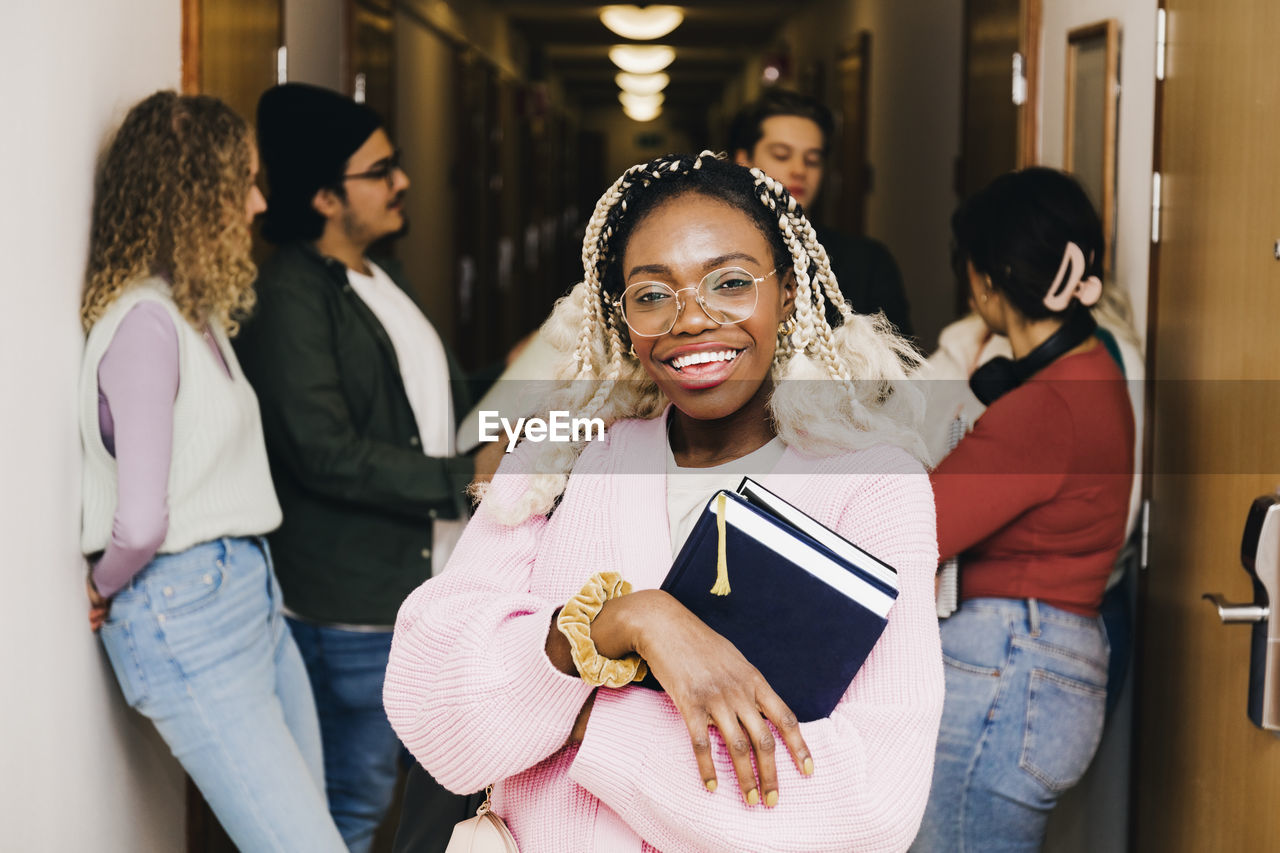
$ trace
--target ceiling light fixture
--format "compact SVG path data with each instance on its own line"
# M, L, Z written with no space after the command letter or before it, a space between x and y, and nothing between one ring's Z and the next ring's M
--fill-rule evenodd
M609 58L618 67L624 71L634 74L652 74L663 70L673 62L675 57L675 49L664 45L616 45L609 50Z
M657 93L646 95L638 95L626 92L619 92L618 99L625 108L631 108L639 111L643 111L661 106L666 97L661 93Z
M624 107L624 112L627 117L637 122L647 122L656 118L661 114L662 110L661 106L657 106L647 110L642 110L634 108Z
M638 95L648 95L660 92L666 88L670 81L669 77L666 73L660 72L649 74L634 74L626 72L619 72L615 77L615 81L622 91Z
M624 38L643 41L659 38L670 33L682 23L684 14L680 7L669 5L648 5L641 7L634 5L610 5L602 8L600 15L601 22L611 31Z

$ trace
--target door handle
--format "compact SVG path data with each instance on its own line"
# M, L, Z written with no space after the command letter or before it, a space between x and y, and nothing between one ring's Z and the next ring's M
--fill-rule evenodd
M1269 619L1270 613L1270 606L1264 606L1253 603L1234 603L1226 601L1223 595L1216 593L1207 593L1202 595L1202 599L1212 602L1217 608L1219 617L1224 624L1253 623Z
M1250 603L1229 602L1219 593L1209 593L1201 596L1216 607L1220 620L1225 624L1249 624L1251 628L1248 716L1259 727L1280 735L1280 614L1272 618L1271 601L1280 601L1280 494L1259 497L1252 503L1245 524L1241 547L1241 562L1252 583L1254 598Z

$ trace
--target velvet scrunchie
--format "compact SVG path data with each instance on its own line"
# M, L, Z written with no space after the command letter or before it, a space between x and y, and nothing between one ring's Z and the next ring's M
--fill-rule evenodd
M600 655L591 637L591 623L599 613L606 601L631 593L633 587L616 572L601 572L592 576L585 586L564 605L557 617L557 627L569 640L572 658L581 678L590 685L617 688L645 678L648 672L647 664L634 652L620 659L609 659Z

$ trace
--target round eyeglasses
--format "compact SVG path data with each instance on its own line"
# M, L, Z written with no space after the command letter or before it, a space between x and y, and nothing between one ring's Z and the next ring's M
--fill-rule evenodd
M399 150L395 150L387 157L380 160L371 168L363 172L341 175L342 180L383 180L390 189L394 188L395 176L396 172L402 170L400 159L402 154Z
M643 281L630 284L615 302L632 334L642 337L658 337L671 331L685 305L679 295L685 291L694 290L696 303L711 320L720 325L744 322L754 314L758 300L758 285L778 270L773 270L759 277L740 267L727 267L712 271L705 275L696 287L692 286L677 290L662 282Z

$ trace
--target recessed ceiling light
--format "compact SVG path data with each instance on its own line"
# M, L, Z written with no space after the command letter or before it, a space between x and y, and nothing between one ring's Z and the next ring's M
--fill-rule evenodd
M638 95L645 95L660 92L669 84L670 78L666 73L660 72L649 74L636 74L625 72L619 72L615 77L615 81L621 90L627 92Z
M609 50L609 58L617 66L624 71L635 74L649 74L661 71L672 63L675 57L675 50L669 46L663 45L616 45Z
M642 8L635 5L610 5L603 7L600 13L601 22L609 29L621 37L636 40L650 40L667 35L682 23L684 13L680 7L669 5L647 5Z

